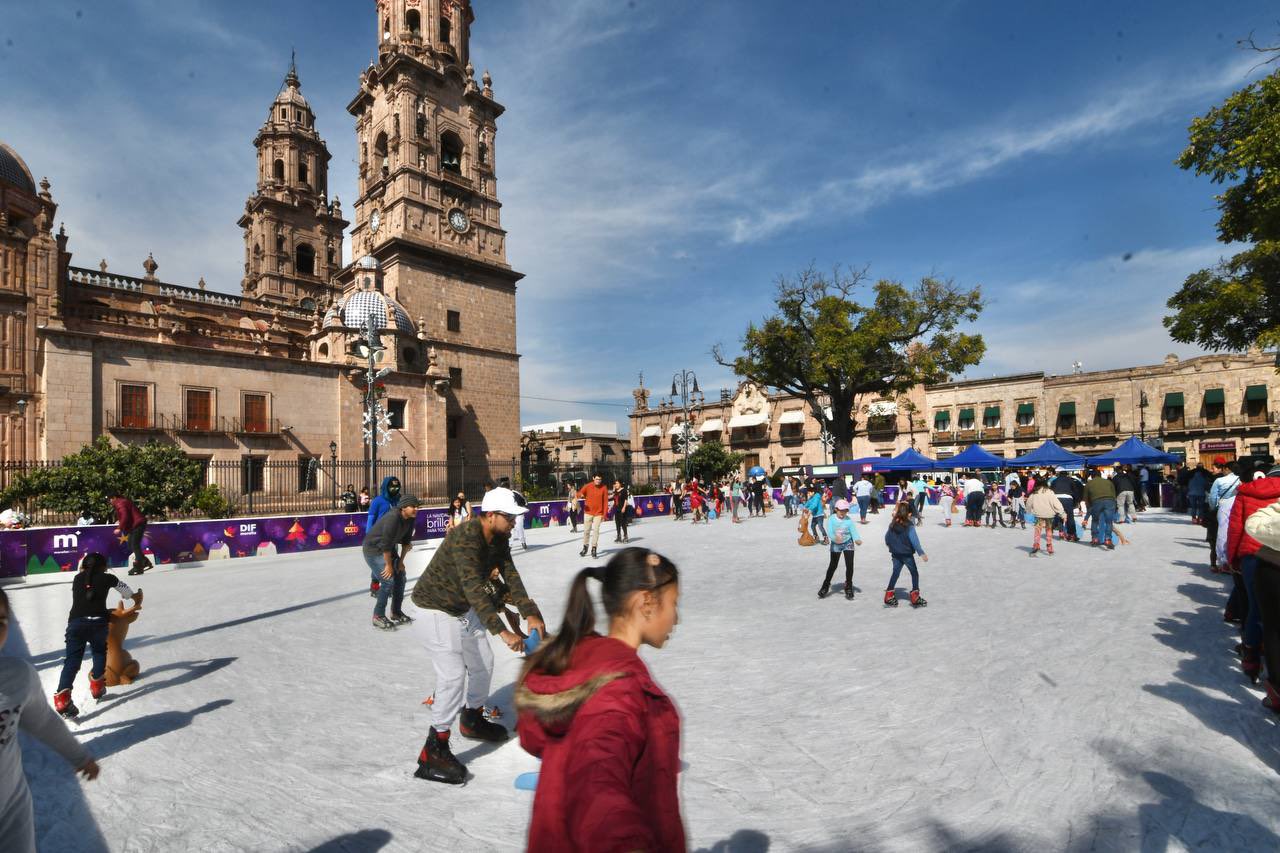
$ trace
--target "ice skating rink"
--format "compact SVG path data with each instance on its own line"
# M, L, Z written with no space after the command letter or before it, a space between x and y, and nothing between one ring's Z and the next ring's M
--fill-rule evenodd
M1060 542L1055 556L1028 557L1031 531L943 529L934 507L919 532L932 560L921 564L925 610L880 605L890 566L882 537L888 515L872 516L856 559L856 601L843 599L839 570L831 598L816 599L827 550L796 547L795 523L778 512L739 525L648 519L633 526L633 542L673 557L683 572L681 622L666 650L643 654L684 715L682 796L691 849L715 851L812 850L1280 850L1280 731L1234 663L1235 629L1221 620L1229 578L1209 574L1202 529L1156 510L1123 530L1133 543L1110 553ZM514 741L498 746L455 739L454 749L475 777L461 789L415 780L415 757L430 723L422 700L434 690L429 661L408 630L385 634L371 629L367 574L356 550L156 569L139 580L147 601L128 644L145 677L96 707L87 695L87 662L77 682L78 734L101 760L102 777L83 785L44 747L23 743L43 851L507 851L521 849L533 794L513 789L514 777L538 766ZM57 681L70 594L64 578L39 577L10 591L16 621L5 654L31 657L49 694ZM516 564L551 626L557 625L570 577L582 565L573 535L566 529L534 530ZM520 660L496 642L495 701L508 711ZM431 551L421 544L410 559L410 588Z

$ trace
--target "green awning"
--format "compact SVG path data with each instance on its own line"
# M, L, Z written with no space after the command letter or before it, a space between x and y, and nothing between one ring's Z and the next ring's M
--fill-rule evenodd
M1253 385L1246 388L1245 397L1246 400L1267 400L1267 385Z
M1075 416L1076 413L1075 402L1061 402L1058 411L1059 416Z
M999 407L986 407L984 411L984 419L999 418L1001 414L1001 411Z
M1106 398L1098 400L1096 411L1099 413L1113 413L1115 409L1114 404L1114 400L1111 398Z
M962 421L972 421L974 417L974 409L970 408L960 410L958 419Z
M1022 403L1018 405L1017 412L1017 416L1034 415L1034 404L1030 403Z
M1171 392L1166 394L1163 405L1167 408L1184 408L1184 396L1182 392Z
M1220 405L1225 403L1225 392L1223 388L1205 390L1204 399L1204 403L1210 405Z
M949 423L950 417L950 411L940 411L935 414L935 425L944 425Z

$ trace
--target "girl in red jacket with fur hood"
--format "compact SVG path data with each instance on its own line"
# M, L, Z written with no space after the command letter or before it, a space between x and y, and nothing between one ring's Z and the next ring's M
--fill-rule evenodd
M678 570L669 560L644 548L628 548L615 555L606 566L584 569L574 579L560 632L531 655L516 691L521 746L542 760L528 838L529 851L682 851L687 849L678 796L680 718L674 704L654 681L636 651L642 644L662 648L677 622ZM594 605L587 589L589 579L601 582L604 608L610 620L608 637L594 632Z
M1243 672L1256 684L1261 671L1263 647L1267 652L1267 671L1268 683L1280 683L1280 648L1270 649L1271 643L1264 643L1263 607L1259 599L1256 582L1258 567L1257 553L1262 545L1247 534L1244 529L1245 523L1254 512L1280 500L1280 476L1274 476L1277 472L1269 476L1240 484L1229 517L1226 552L1227 566L1233 572L1233 580L1237 586L1243 585L1243 591L1248 598L1242 626L1241 663Z

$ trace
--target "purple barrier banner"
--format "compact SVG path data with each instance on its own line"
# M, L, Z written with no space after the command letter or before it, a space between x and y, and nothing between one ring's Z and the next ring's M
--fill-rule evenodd
M157 565L203 562L358 546L364 540L366 512L316 515L148 523L142 550ZM96 551L104 554L112 568L127 568L131 560L125 537L116 533L111 525L81 526L0 531L0 578L18 578L28 575L74 571L85 554ZM525 527L546 527L568 523L565 501L532 503L525 517ZM445 535L449 512L442 508L431 508L418 511L414 532L414 539L438 539ZM663 495L634 497L636 517L670 514L670 497Z

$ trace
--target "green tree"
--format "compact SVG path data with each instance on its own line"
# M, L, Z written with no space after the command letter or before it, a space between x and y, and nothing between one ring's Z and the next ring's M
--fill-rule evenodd
M986 349L982 337L956 331L961 321L974 321L984 307L980 288L962 289L952 281L926 276L913 287L882 279L870 287L873 297L869 305L854 300L866 282L866 272L835 270L829 277L810 267L793 278L780 277L777 283L776 312L759 325L751 324L742 338L742 355L728 360L718 344L712 351L717 361L748 381L787 392L805 400L812 414L833 437L835 459L849 459L857 424L857 402L865 396L890 397L905 393L915 384L940 382L980 361Z
M718 441L711 440L703 443L689 455L689 473L700 480L717 480L739 469L744 459L744 454L727 451Z
M19 476L0 496L0 502L10 505L16 502L33 502L36 508L62 512L79 512L87 508L97 519L111 518L110 497L116 492L131 498L149 518L162 518L169 512L198 506L211 514L227 510L226 500L204 486L202 466L175 446L152 441L144 445L115 446L104 436L63 459L60 465L37 469Z
M1250 246L1211 268L1193 272L1166 304L1174 312L1162 320L1174 340L1216 350L1243 350L1253 346L1280 346L1280 143L1280 70L1243 88L1190 124L1188 145L1175 163L1225 187L1215 198L1218 210L1217 237L1222 243L1246 243Z

